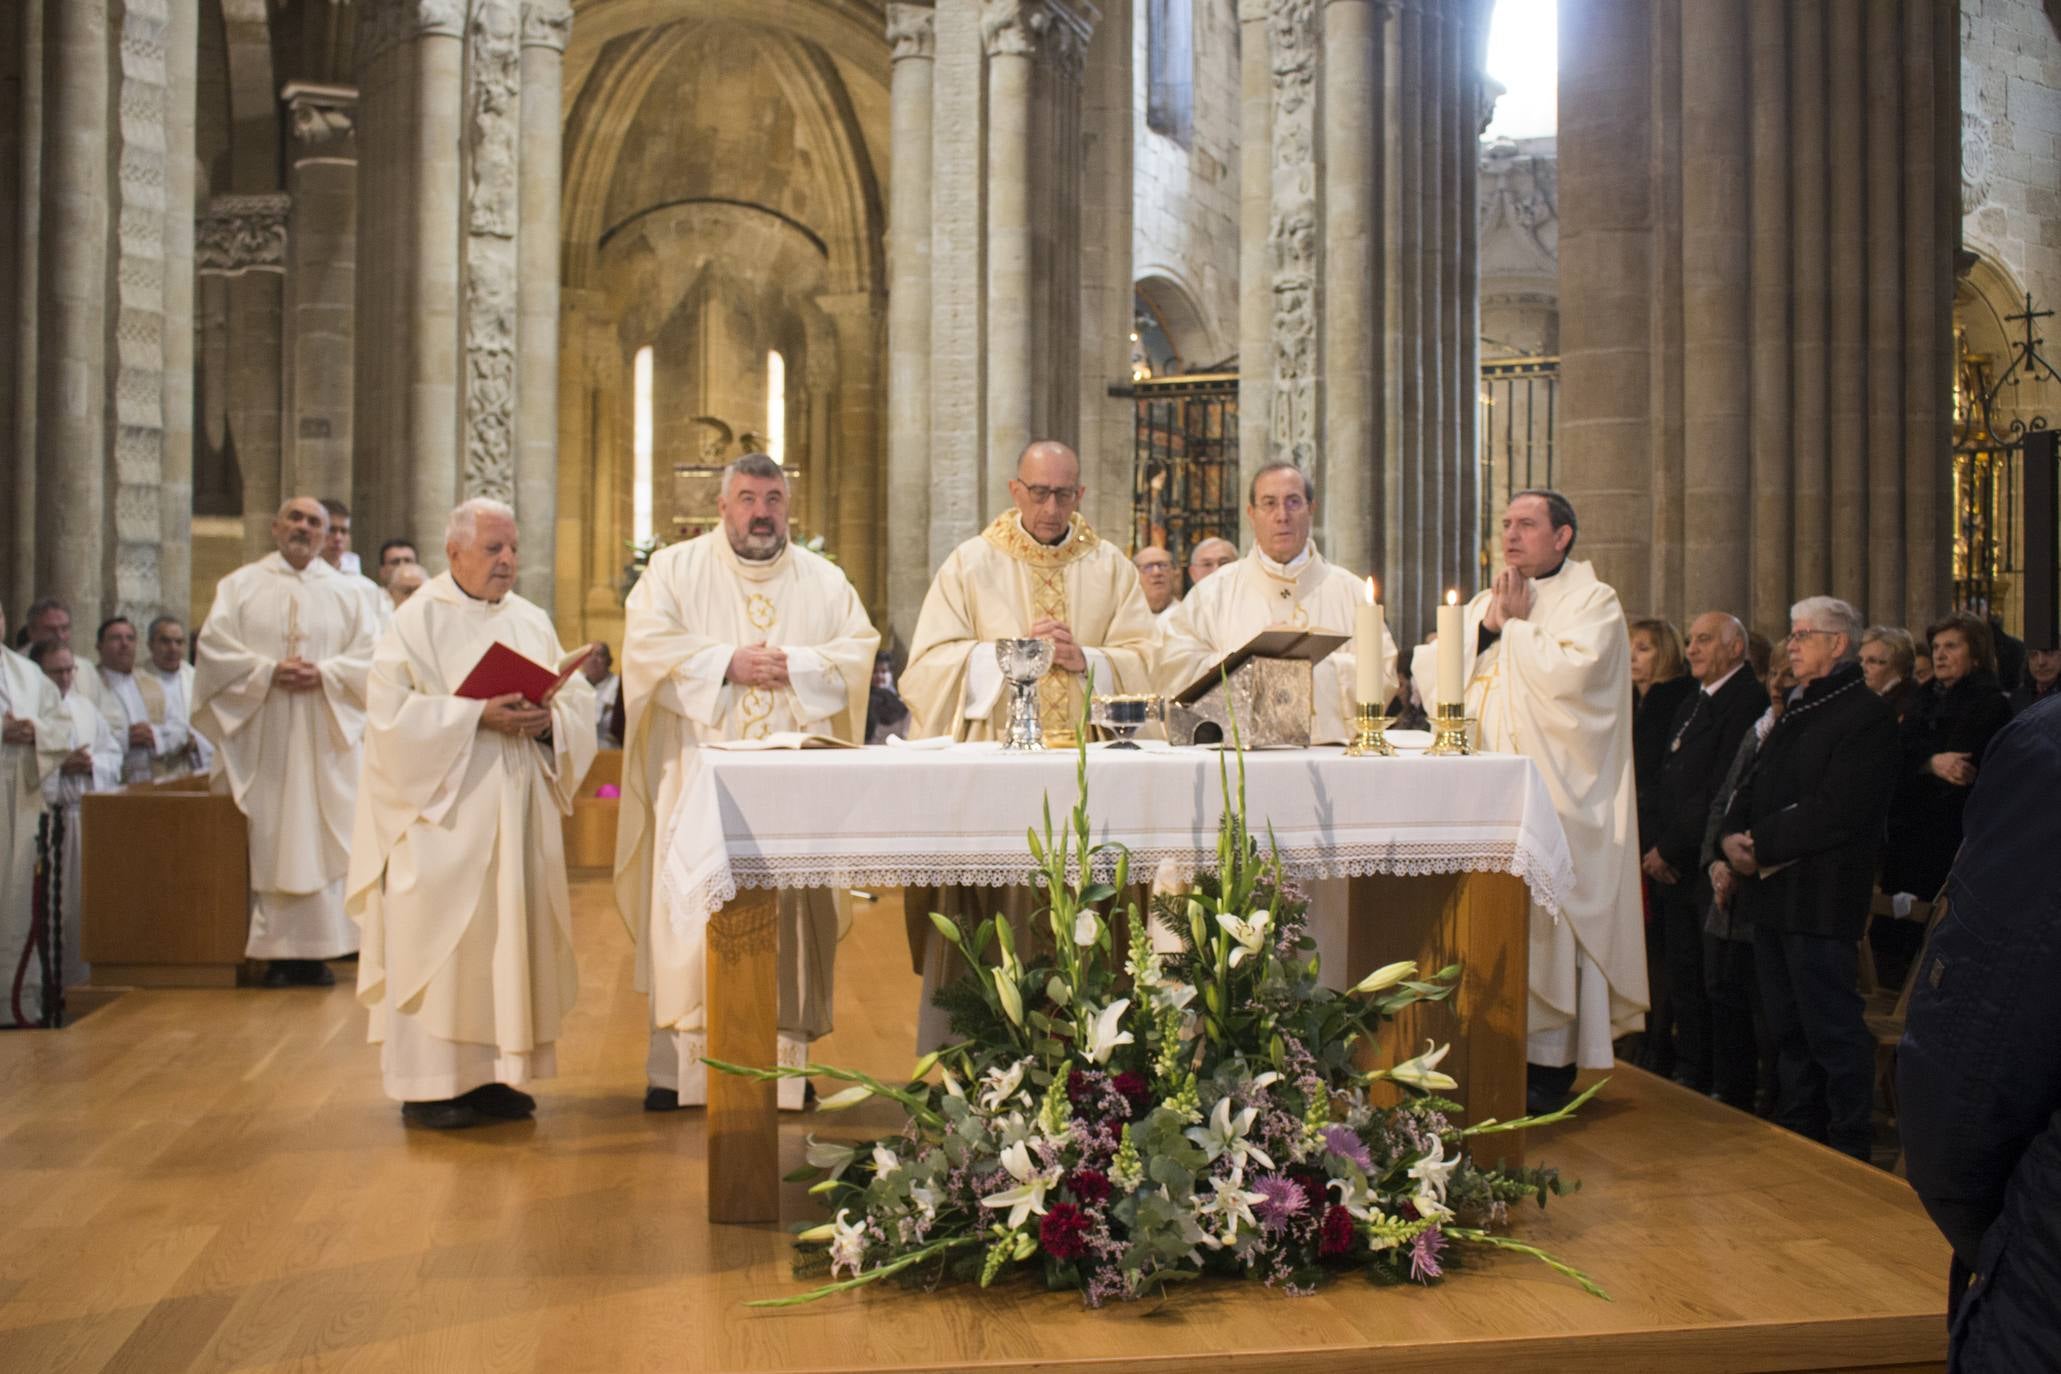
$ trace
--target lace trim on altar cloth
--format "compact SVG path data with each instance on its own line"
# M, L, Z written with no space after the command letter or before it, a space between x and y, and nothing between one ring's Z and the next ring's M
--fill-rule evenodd
M1035 871L1028 853L1022 851L784 857L767 856L733 857L725 869L700 875L683 889L671 870L663 878L677 921L696 926L737 896L740 889L881 887L1006 886L1028 883ZM1285 877L1305 880L1381 876L1419 877L1474 872L1506 873L1525 882L1535 904L1558 916L1560 899L1548 861L1514 842L1485 842L1477 839L1466 843L1372 843L1341 848L1305 848L1284 852L1281 863ZM1145 881L1166 861L1185 873L1213 870L1214 853L1183 846L1129 849L1131 875Z

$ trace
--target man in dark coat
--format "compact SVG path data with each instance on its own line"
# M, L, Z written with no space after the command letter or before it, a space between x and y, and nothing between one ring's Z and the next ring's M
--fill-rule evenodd
M1737 899L1754 926L1756 972L1777 1052L1778 1090L1775 1121L1863 1160L1869 1159L1875 1051L1858 986L1858 942L1867 923L1887 808L1899 761L1896 723L1888 705L1866 687L1856 656L1863 623L1852 606L1833 597L1812 597L1793 606L1788 658L1799 687L1779 722L1772 728L1726 816L1723 852L1741 882Z
M1899 1121L1911 1184L1953 1249L1950 1371L2061 1370L2061 1068L2061 884L2055 880L2055 855L2061 852L2061 808L2055 805L2056 780L2061 778L2061 697L2035 705L1995 736L1966 809L1964 844L1947 884L1948 911L1925 950L1898 1055Z
M1654 787L1652 840L1642 859L1642 869L1654 886L1661 923L1669 998L1674 1011L1674 1078L1701 1093L1713 1087L1712 1009L1706 996L1701 931L1710 888L1700 852L1712 799L1745 734L1767 705L1753 669L1743 661L1747 645L1743 624L1725 612L1708 612L1691 622L1686 660L1699 688L1679 706L1669 728Z

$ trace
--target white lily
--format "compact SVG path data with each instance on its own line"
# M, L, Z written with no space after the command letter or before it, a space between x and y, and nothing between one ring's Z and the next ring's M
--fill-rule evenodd
M1084 910L1075 917L1073 937L1075 945L1085 947L1094 945L1100 937L1101 923L1097 913L1091 910Z
M1229 965L1234 968L1246 957L1260 953L1266 943L1272 923L1271 912L1263 909L1249 918L1241 918L1228 914L1219 914L1217 918L1219 925L1232 936L1237 946L1230 952Z
M1006 967L992 970L993 981L1004 1012L1012 1024L1019 1026L1023 1025L1023 1008L1021 994L1013 972Z
M1264 1168L1273 1169L1275 1164L1266 1152L1247 1138L1258 1113L1255 1107L1245 1107L1234 1118L1231 1113L1231 1100L1228 1095L1218 1099L1206 1125L1186 1129L1185 1135L1202 1148L1212 1162L1227 1154L1231 1156L1234 1168L1242 1174L1248 1160L1257 1160Z
M1058 1182L1058 1169L1042 1172L1033 1167L1027 1143L1019 1141L1002 1151L999 1158L1004 1168L1019 1183L1017 1187L983 1198L982 1206L993 1209L1010 1208L1007 1226L1013 1230L1022 1226L1030 1214L1044 1215L1046 1211L1046 1192Z
M1055 974L1048 979L1045 991L1047 999L1055 1005L1063 1008L1071 1004L1072 990L1060 975Z
M937 1207L943 1199L943 1195L937 1188L927 1185L916 1185L911 1188L910 1193L911 1202L926 1221L934 1221Z
M877 1178L888 1178L901 1167L901 1163L895 1153L883 1145L875 1144L872 1152Z
M820 1100L817 1106L818 1112L826 1112L844 1110L856 1105L872 1096L872 1089L866 1085L860 1084L842 1090L828 1098Z
M846 1269L855 1277L860 1273L866 1242L865 1224L863 1219L857 1223L847 1224L848 1211L840 1210L834 1223L830 1246L831 1272L833 1276Z
M806 1162L811 1166L830 1170L832 1179L838 1178L856 1159L856 1149L848 1145L818 1141L811 1135L807 1140L805 1155Z
M1108 1005L1086 1025L1089 1041L1083 1048L1089 1063L1105 1064L1117 1047L1134 1043L1133 1032L1119 1029L1123 1016L1131 1002L1126 997Z
M1197 1204L1195 1212L1198 1222L1213 1218L1221 1224L1216 1230L1205 1226L1205 1236L1202 1242L1207 1248L1221 1248L1235 1242L1241 1225L1249 1229L1257 1229L1258 1224L1251 1209L1253 1205L1264 1200L1264 1194L1243 1190L1241 1178L1234 1174L1231 1178L1217 1180L1206 1201L1200 1191L1196 1194Z
M1352 995L1368 995L1395 985L1416 972L1418 965L1413 961L1401 961L1384 966L1374 971L1350 989Z
M1429 1153L1410 1167L1409 1176L1420 1184L1414 1203L1421 1215L1443 1218L1453 1215L1445 1204L1450 1177L1460 1162L1459 1157L1445 1158L1443 1139L1434 1135Z
M958 1078L947 1068L942 1075L943 1085L948 1095L963 1100L964 1096L963 1088Z
M1436 1067L1450 1051L1451 1044L1434 1048L1428 1039L1426 1052L1385 1071L1379 1076L1426 1091L1449 1091L1458 1087L1457 1081L1444 1073L1434 1071Z
M980 1097L980 1105L984 1111L993 1113L1018 1094L1029 1060L1018 1061L1006 1069L992 1068L984 1075L985 1088Z

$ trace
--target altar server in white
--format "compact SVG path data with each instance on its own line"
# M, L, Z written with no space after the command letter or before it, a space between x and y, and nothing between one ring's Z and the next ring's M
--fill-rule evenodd
M1261 466L1249 484L1246 514L1256 536L1251 552L1197 585L1164 622L1158 686L1163 695L1178 693L1257 634L1273 627L1353 635L1357 608L1370 598L1366 581L1324 559L1312 539L1317 494L1313 480L1294 463L1276 462ZM1356 972L1346 966L1349 924L1349 886L1344 878L1309 882L1309 928L1317 943L1321 976L1327 987L1344 988ZM1356 660L1350 643L1313 667L1311 742L1333 744L1347 741L1346 720L1353 714ZM1384 681L1392 682L1395 645L1383 624Z
M1577 1068L1609 1068L1614 1037L1641 1028L1648 1003L1632 749L1629 641L1625 616L1615 590L1598 580L1591 564L1570 558L1578 532L1573 506L1560 493L1536 489L1513 496L1502 519L1503 570L1465 608L1462 643L1465 703L1481 748L1528 756L1540 769L1568 838L1576 881L1558 919L1534 907L1531 918L1528 1058L1534 1108L1564 1099ZM1437 646L1423 646L1414 659L1417 683L1436 684Z
M0 808L0 971L0 994L8 992L32 931L32 903L38 826L45 809L44 787L73 755L74 721L58 687L26 656L0 646L0 786L6 790ZM33 1025L41 1016L40 982L32 967L23 981L22 1019ZM15 1023L11 996L0 996L0 1024ZM5 639L5 616L0 613L0 641Z
M1313 480L1294 463L1274 462L1259 468L1249 485L1246 515L1255 532L1255 545L1243 559L1222 568L1177 603L1163 625L1157 688L1167 696L1180 691L1263 630L1282 627L1352 636L1357 608L1370 599L1366 580L1325 560L1311 537L1318 497ZM1348 737L1346 721L1353 716L1356 660L1350 643L1314 666L1312 743L1345 743ZM1383 624L1384 681L1393 685L1396 645Z
M637 945L636 985L651 996L646 1108L656 1111L706 1103L705 933L679 931L653 889L674 812L700 743L799 730L862 743L869 681L879 637L849 581L834 564L788 540L788 486L782 467L765 454L750 454L726 467L719 496L720 527L697 538L658 550L629 597L621 666L626 743L615 877L616 902ZM838 912L831 892L813 888L780 893L779 1053L782 1064L805 1064L807 1043L830 1031ZM782 1108L803 1106L802 1079L781 1083Z
M247 956L270 961L267 986L330 985L335 980L322 961L356 951L357 933L344 913L343 898L364 726L364 692L375 636L374 613L367 599L319 556L327 516L313 497L287 500L272 525L277 551L222 578L200 637L194 692L194 726L221 755L213 786L231 795L248 820L252 910Z
M148 634L149 662L138 672L156 681L165 699L165 718L158 731L166 738L167 748L155 761L154 772L159 779L209 773L214 750L191 726L191 707L195 669L187 660L187 628L175 617L163 615L150 622Z
M70 717L72 751L58 770L43 779L43 798L47 807L62 811L64 819L63 860L61 871L63 987L81 987L91 975L81 949L82 799L87 792L110 790L122 785L125 749L98 705L77 687L79 677L93 673L92 667L80 668L70 648L54 640L33 645L30 655L62 695L64 706ZM41 983L32 973L21 985L25 1003L35 1003L37 1010L24 1009L32 1019L40 1013Z
M184 733L167 730L168 703L160 680L136 672L138 637L134 624L125 616L114 616L100 626L96 639L97 665L79 669L73 692L98 707L124 751L120 779L127 784L149 782L157 773L159 762L184 743Z
M364 770L359 785L346 906L361 935L357 997L370 1010L370 1041L380 1044L383 1085L409 1125L449 1130L531 1115L536 1104L523 1085L555 1074L555 1042L578 993L561 822L595 754L591 686L577 672L544 704L505 694L481 701L453 694L492 644L500 643L536 663L555 666L565 655L548 615L513 591L519 555L515 514L501 502L480 498L455 508L446 531L447 567L399 609L375 652L367 690Z

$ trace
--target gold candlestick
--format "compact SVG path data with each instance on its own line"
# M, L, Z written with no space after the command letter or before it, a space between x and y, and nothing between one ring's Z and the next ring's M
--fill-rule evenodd
M1354 737L1345 750L1346 757L1390 757L1396 754L1395 747L1385 738L1385 730L1395 720L1381 708L1371 704L1361 703L1356 708L1354 724L1355 730Z
M1467 756L1473 752L1467 738L1468 719L1465 714L1465 705L1460 703L1440 703L1435 706L1433 723L1434 743L1427 753L1431 756Z

